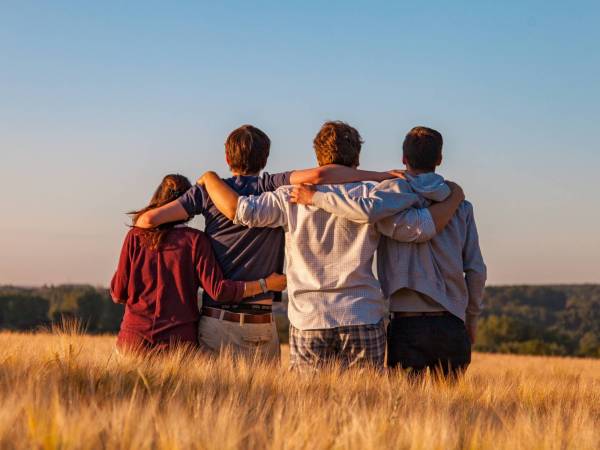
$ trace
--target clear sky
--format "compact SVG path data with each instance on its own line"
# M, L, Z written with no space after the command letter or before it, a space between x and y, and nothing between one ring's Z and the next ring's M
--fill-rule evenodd
M445 137L443 175L460 183L474 205L491 284L522 283L600 282L600 25L599 2L428 2L296 2L250 2L201 4L197 2L45 2L7 1L0 4L0 186L2 209L0 220L0 283L26 284L81 282L108 285L126 229L125 211L144 206L163 175L178 171L193 179L209 168L226 176L223 143L229 131L246 122L267 131L273 142L267 170L272 172L315 165L311 141L324 119L343 119L359 129L365 141L361 161L364 169L400 168L402 136L414 125L428 125L441 131Z

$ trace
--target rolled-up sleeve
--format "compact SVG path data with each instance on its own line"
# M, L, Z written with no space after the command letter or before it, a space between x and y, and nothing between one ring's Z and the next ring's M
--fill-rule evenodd
M380 233L397 241L419 243L425 242L433 238L436 233L435 224L429 210L425 208L412 208L380 221L375 225Z
M275 192L267 192L257 196L239 197L235 216L234 223L248 227L269 227L273 228L286 226L286 202L282 201L282 192L279 190Z
M202 186L196 185L187 190L178 200L181 205L187 212L188 216L192 217L196 215L202 214L205 212L208 196L205 190Z

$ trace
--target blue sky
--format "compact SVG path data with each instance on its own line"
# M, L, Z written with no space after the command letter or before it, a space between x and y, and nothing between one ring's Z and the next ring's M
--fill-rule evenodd
M371 169L400 168L402 136L414 125L428 125L441 131L445 138L443 174L461 184L475 207L491 283L600 282L600 214L598 207L600 157L597 130L600 119L600 6L592 2L430 2L426 5L378 2L299 2L294 5L277 2L202 4L198 2L14 2L0 4L0 183L4 209L0 223L0 283L34 284L68 282L109 283L126 227L125 211L143 206L164 174L177 171L194 179L209 168L227 175L222 144L230 130L244 123L253 123L268 133L273 143L267 171L272 172L315 165L311 141L323 120L342 119L357 127L365 140L361 166Z

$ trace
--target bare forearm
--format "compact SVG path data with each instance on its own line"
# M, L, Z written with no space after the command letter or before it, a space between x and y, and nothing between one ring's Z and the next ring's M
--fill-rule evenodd
M213 172L206 172L202 178L202 181L211 199L219 211L232 221L235 217L238 199L239 195L234 191Z
M136 220L134 224L136 227L148 229L146 228L153 228L159 225L157 222L155 209L147 212L142 215Z
M285 289L287 284L287 280L285 275L276 273L272 273L271 275L262 280L267 291L275 291L279 292ZM260 281L251 281L249 282L245 282L244 289L243 297L252 297L256 295L264 292L260 283Z
M138 218L134 225L141 228L153 228L161 225L165 223L181 221L188 219L188 214L184 207L180 204L178 200L174 200L166 205L148 211Z
M243 293L244 298L251 297L262 293L262 289L259 282L257 281L248 281L244 283L244 295Z
M447 225L464 199L464 194L460 191L453 191L451 195L445 200L439 203L434 204L428 208L433 220L435 224L436 232L441 232Z
M387 172L382 172L362 170L352 168L340 165L329 165L321 167L323 173L321 174L322 184L338 184L365 181L375 181L380 182L385 180L394 178L394 176Z
M300 184L304 183L315 184L340 184L364 181L375 181L379 182L388 179L394 178L393 175L387 172L383 172L360 170L341 165L332 164L311 169L299 170L293 171L289 181L293 184Z

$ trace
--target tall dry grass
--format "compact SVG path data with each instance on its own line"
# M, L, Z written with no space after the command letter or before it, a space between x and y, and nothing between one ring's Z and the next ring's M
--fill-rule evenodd
M247 361L234 361L229 355L213 359L182 352L150 360L115 355L112 337L95 337L62 332L33 334L0 333L0 448L91 449L103 448L204 449L258 448L297 449L448 449L455 448L566 449L600 449L600 361L476 354L466 377L453 386L428 379L414 385L398 374L392 376L368 371L340 372L334 369L316 376L304 376L288 372L285 365L278 367Z

